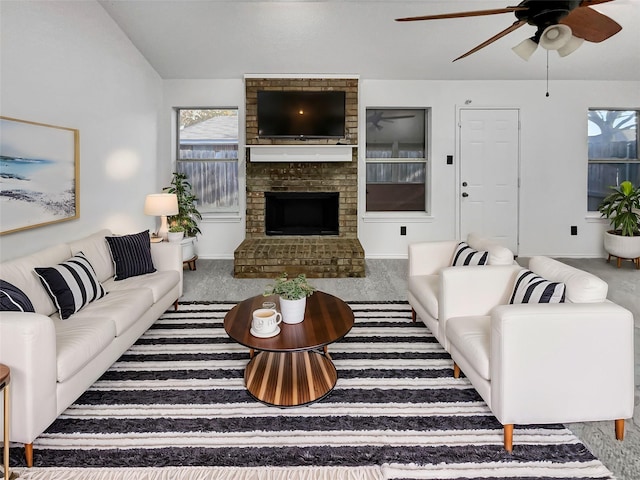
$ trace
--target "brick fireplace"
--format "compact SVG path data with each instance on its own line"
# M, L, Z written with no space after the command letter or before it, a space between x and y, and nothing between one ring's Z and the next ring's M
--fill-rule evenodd
M247 149L246 182L247 187L246 238L234 253L234 276L241 278L254 278L273 277L285 271L291 275L304 272L308 277L361 277L365 275L364 252L357 235L357 194L358 172L357 149L358 127L358 79L262 78L246 78L246 129ZM288 139L271 139L257 138L257 90L277 90L340 90L346 92L346 137L338 142L343 145L351 145L351 161L251 161L252 146L270 145L289 146L302 150L300 141ZM301 208L308 207L310 213L316 208L312 198L323 197L337 198L337 227L314 232L306 231L307 223L314 223L310 214L302 220L297 220L290 231L271 231L267 235L266 196L277 197L301 195L298 205L290 208L299 215ZM315 139L305 141L303 146L336 145L336 140ZM302 194L313 194L306 197Z

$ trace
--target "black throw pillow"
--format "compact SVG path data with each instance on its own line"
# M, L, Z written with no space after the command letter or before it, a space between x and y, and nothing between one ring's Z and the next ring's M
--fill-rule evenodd
M115 281L122 280L131 277L152 273L156 271L151 257L149 229L136 234L106 237L115 267Z
M31 302L25 293L17 287L10 283L4 280L0 280L0 311L35 312L34 308Z

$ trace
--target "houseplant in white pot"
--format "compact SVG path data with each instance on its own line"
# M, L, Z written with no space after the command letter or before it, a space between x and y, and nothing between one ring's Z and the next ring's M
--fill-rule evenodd
M306 298L311 295L316 291L315 287L309 284L304 274L300 274L293 278L288 278L288 274L285 272L278 277L273 285L267 285L264 294L265 296L274 295L279 295L281 313L283 322L289 324L299 323L303 321L306 305Z
M178 203L178 214L168 218L170 226L178 225L182 226L184 233L184 237L181 242L183 253L183 261L189 260L195 256L195 249L194 242L197 235L201 233L197 222L202 219L202 217L196 206L197 197L192 193L192 186L184 173L174 172L171 182L171 186L164 190L168 193L172 193L176 194Z
M168 241L171 242L179 242L183 239L184 235L184 227L178 224L174 224L176 225L171 225L168 231Z
M636 187L629 181L624 181L617 187L609 187L614 191L603 199L598 208L602 216L609 219L612 229L604 233L604 249L611 255L618 257L618 268L622 259L631 259L640 270L640 187Z

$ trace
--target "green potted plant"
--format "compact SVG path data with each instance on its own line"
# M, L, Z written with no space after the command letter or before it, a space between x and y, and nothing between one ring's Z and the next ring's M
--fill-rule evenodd
M178 214L168 218L169 226L179 226L183 227L184 237L181 242L183 253L183 261L187 261L195 258L195 249L194 242L197 235L201 233L197 222L202 219L202 217L196 206L197 198L192 191L192 186L185 173L174 172L171 182L171 186L165 189L166 192L176 194L178 203Z
M183 239L184 235L184 229L183 225L175 224L170 226L168 230L168 241L171 242L179 242Z
M293 278L288 278L288 274L285 272L278 277L273 284L267 285L263 296L275 295L279 295L280 307L284 323L293 324L303 322L306 305L306 298L311 295L317 290L309 283L303 273Z
M604 233L604 248L609 254L609 260L612 255L618 258L618 268L621 264L621 259L630 259L635 263L636 268L640 269L640 187L636 187L629 181L624 181L618 186L609 187L613 190L601 203L598 208L602 216L609 219L612 229Z

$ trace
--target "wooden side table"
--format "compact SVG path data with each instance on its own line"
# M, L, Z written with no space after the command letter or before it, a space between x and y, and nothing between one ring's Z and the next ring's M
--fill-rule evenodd
M10 372L10 368L4 364L0 364L0 388L3 392L4 406L3 404L4 436L3 438L4 442L3 456L4 474L4 479L8 479L17 478L17 475L11 473L9 466L9 435L10 419L9 394Z

